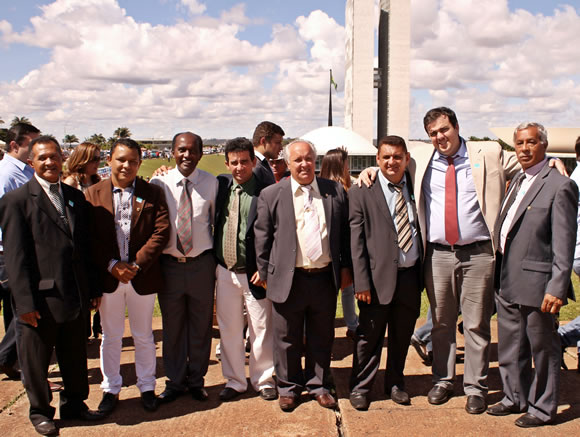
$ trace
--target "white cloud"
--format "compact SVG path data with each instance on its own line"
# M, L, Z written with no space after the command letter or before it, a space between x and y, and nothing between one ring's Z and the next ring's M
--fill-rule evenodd
M201 2L197 0L181 0L182 5L186 7L192 15L196 15L201 14L206 11L206 5Z

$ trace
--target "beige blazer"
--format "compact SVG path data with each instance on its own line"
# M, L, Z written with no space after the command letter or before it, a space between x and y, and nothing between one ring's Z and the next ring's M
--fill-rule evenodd
M496 231L495 222L500 212L501 206L505 193L506 181L511 179L521 168L514 152L504 151L498 143L489 141L479 141L475 142L466 142L466 146L476 190L478 201L493 243ZM427 229L425 214L425 201L422 191L422 185L424 176L435 150L433 146L429 144L413 148L410 152L412 159L409 170L414 183L414 189L420 226L422 230L423 248L426 248Z

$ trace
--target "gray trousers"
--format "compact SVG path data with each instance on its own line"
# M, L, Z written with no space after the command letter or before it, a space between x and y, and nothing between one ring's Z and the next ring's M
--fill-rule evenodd
M558 399L558 388L561 357L561 344L557 330L558 326L556 317L552 314L543 312L538 308L524 306L507 302L499 294L497 298L498 320L498 354L499 368L505 397L500 401L507 406L515 406L522 412L527 411L545 422L555 419L557 411ZM532 370L532 356L534 365Z
M490 322L493 311L493 287L494 257L491 241L473 244L453 250L442 248L438 245L428 244L425 262L425 282L433 318L432 340L433 346L433 363L432 367L434 384L452 389L455 378L456 346L456 327L459 309L461 308L464 326L465 352L464 391L466 395L485 396L488 390L487 383L491 337Z
M169 256L162 256L161 261L166 287L158 296L163 322L163 360L165 372L168 379L166 386L173 390L184 391L188 388L204 387L204 377L207 372L210 358L215 281L216 262L212 253L208 251L195 260L185 263L179 263Z

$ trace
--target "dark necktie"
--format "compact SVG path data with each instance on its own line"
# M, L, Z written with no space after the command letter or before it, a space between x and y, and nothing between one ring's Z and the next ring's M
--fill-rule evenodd
M67 217L65 212L64 201L60 193L59 188L59 183L50 184L49 193L49 197L64 224L68 227L69 225Z
M446 157L448 164L445 179L445 237L448 243L452 246L459 240L457 214L457 193L455 169L453 157Z
M237 185L234 192L234 196L230 205L228 222L224 242L224 261L228 269L231 269L237 262L237 238L239 223L239 202L242 189L241 185Z
M192 229L192 225L191 221L192 217L192 204L189 189L189 185L190 181L185 177L182 181L183 190L180 197L177 216L177 249L185 256L193 249Z
M406 253L412 246L412 230L410 225L406 201L402 191L403 185L395 184L390 183L389 185L396 191L397 195L395 206L395 220L398 236L398 247Z

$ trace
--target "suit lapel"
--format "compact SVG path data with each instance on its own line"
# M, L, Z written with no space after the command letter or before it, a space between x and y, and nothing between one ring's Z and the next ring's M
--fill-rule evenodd
M378 180L376 183L372 185L371 190L371 194L379 210L385 217L387 221L396 233L395 225L387 204L384 193L381 184Z
M70 229L72 236L74 233L76 222L76 210L77 204L76 206L72 198L72 192L66 184L61 184L65 206L67 213L67 217L70 225Z
M137 178L135 182L135 187L133 195L132 204L131 230L131 233L136 225L140 217L142 211L145 205L145 201L143 197L145 189L144 182Z
M541 190L545 182L545 177L549 174L550 168L547 163L542 169L533 182L524 196L518 207L512 220L509 232L513 227L513 226L520 218Z
M285 221L286 229L292 229L294 232L294 246L296 243L296 227L294 205L292 187L290 181L290 177L278 183L276 186L279 190L279 202L278 206L279 210L278 216L281 223ZM283 230L284 227L280 226Z
M469 161L476 192L478 199L479 205L484 205L483 196L485 185L485 155L482 151L480 144L474 144L466 142L467 154Z
M35 199L37 207L45 213L57 226L63 232L70 238L73 238L70 229L62 220L48 196L34 176L30 181L30 190L31 196Z

